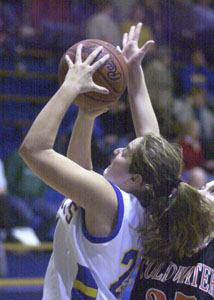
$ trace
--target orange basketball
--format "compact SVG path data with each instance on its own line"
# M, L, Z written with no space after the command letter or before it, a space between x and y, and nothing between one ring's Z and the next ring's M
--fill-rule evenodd
M74 63L77 46L80 42L83 45L82 52L82 60L84 61L93 50L100 46L103 46L103 51L97 56L96 61L102 57L107 54L109 54L109 59L94 73L93 78L95 83L108 89L110 94L103 94L96 92L90 92L81 94L74 100L73 104L85 108L90 108L92 107L101 108L112 104L120 98L124 92L127 84L128 77L128 73L127 66L124 59L122 54L116 49L116 47L104 41L92 39L88 39L77 43L71 47L65 52L60 61L58 71L58 81L60 86L63 82L68 69L67 63L65 59L65 55L69 55L69 56Z

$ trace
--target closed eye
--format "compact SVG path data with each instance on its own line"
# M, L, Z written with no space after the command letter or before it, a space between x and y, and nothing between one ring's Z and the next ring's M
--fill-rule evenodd
M206 187L206 185L204 185L200 187L199 190L204 190Z
M127 152L127 149L125 147L122 151L122 156L125 157Z
M125 148L123 148L122 155L123 157L127 157L131 155L130 149L129 145Z

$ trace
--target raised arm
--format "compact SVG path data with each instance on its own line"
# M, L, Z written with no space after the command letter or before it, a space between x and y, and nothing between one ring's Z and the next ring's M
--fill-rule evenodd
M68 158L54 151L53 148L59 126L65 113L70 105L78 94L90 91L94 91L102 93L108 93L107 89L96 85L93 81L92 77L95 71L108 59L108 55L93 63L93 62L101 50L99 46L83 63L81 59L81 44L77 49L75 65L67 56L69 69L63 84L38 115L29 131L20 148L20 154L31 169L50 186L67 197L72 199L78 205L90 209L90 207L97 211L103 211L105 208L108 215L117 210L117 202L115 193L111 185L103 176L87 170Z
M138 42L142 26L142 23L138 23L137 26L131 26L129 33L125 33L123 36L123 47L122 52L127 63L129 75L128 90L130 106L136 135L138 137L142 136L148 133L153 133L159 135L159 128L158 124L151 102L147 89L146 85L143 71L141 66L144 57L149 49L154 43L154 41L147 41L140 49L138 46Z

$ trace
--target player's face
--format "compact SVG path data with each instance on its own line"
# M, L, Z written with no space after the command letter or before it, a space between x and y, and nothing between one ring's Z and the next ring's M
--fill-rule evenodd
M214 180L210 182L209 182L199 189L199 191L211 204L212 202L213 209L214 207Z
M104 177L120 187L125 183L131 178L131 174L129 172L129 167L131 162L132 156L134 150L138 144L142 140L142 136L132 141L124 148L119 148L115 149L113 153L114 155L110 165L104 170Z

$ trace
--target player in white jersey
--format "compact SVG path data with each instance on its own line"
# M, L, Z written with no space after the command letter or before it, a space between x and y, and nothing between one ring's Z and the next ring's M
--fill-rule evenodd
M142 251L141 239L137 229L143 221L143 211L139 202L136 198L114 186L118 199L118 219L114 229L108 236L102 237L97 237L90 234L87 230L85 223L84 210L78 207L69 199L65 200L58 212L59 219L56 227L54 239L54 251L47 270L45 281L43 299L62 299L66 300L71 299L104 299L109 300L117 299L123 289L126 285L134 269Z
M132 141L127 149L115 149L115 158L110 166L105 171L105 175L108 180L104 185L100 181L100 175L96 174L96 191L101 184L103 188L100 204L103 208L99 209L99 204L88 199L90 209L82 201L76 201L76 194L67 193L65 189L50 182L49 175L45 174L50 167L46 166L38 175L56 189L68 197L75 200L66 199L58 211L58 220L54 236L54 249L46 272L43 297L44 300L88 299L117 299L126 285L136 266L143 248L140 229L143 225L144 209L134 194L127 191L123 184L128 180L127 171L130 160L130 153L138 141ZM143 111L142 115L154 115L145 86L141 65L141 61L153 42L149 42L139 50L137 43L142 24L138 24L137 28L133 27L124 42L124 47L128 52L125 57L136 60L138 71L133 76L133 83L129 81L129 87L134 90L129 92L133 100L133 107L139 113L135 113L135 125L139 136L143 136L143 130L160 134L156 119L144 128L138 127L138 118L142 116L136 106L138 101L143 102L148 106L147 113ZM104 111L85 111L80 108L73 130L67 154L68 158L88 170L92 170L90 150L91 137L94 119ZM24 145L29 138L29 133L26 141L24 141L20 151L22 156L37 175L42 163L37 161L37 166L41 165L37 170L33 167L34 163L28 155L30 154ZM59 177L58 170L54 168L47 173L55 175L61 185L65 179ZM140 177L134 175L127 187L131 188ZM85 186L81 183L85 180L81 178L75 183L83 188L77 188L81 191ZM40 126L44 123L43 118L34 122ZM132 50L128 45L128 40L135 46ZM96 51L91 56L91 60L100 52ZM138 88L132 88L136 82L140 83ZM81 198L88 198L82 192ZM43 132L46 138L49 134ZM139 75L143 77L141 83ZM60 110L55 107L54 112ZM101 93L104 89L98 88ZM35 142L38 138L32 137ZM45 119L50 115L50 110ZM104 63L105 58L100 61ZM69 73L64 84L69 77ZM108 184L108 189L104 186ZM58 119L55 115L54 120ZM46 124L42 130L48 125ZM120 183L117 178L120 178Z
M128 66L129 77L128 88L130 105L137 138L132 141L124 148L116 149L111 163L105 170L103 176L92 171L91 156L90 148L92 131L95 118L102 112L98 111L87 111L80 109L72 133L68 149L67 157L61 155L54 151L53 147L60 124L68 108L78 94L90 91L106 93L106 89L95 84L92 79L93 73L108 59L108 55L95 62L97 55L103 50L99 47L89 55L83 63L81 57L82 44L77 48L75 64L66 56L69 68L64 83L41 111L31 127L20 148L20 154L31 169L48 184L67 198L58 212L59 218L54 239L54 250L48 266L45 283L43 300L94 299L104 300L118 299L137 262L138 255L143 249L141 234L144 226L144 204L149 205L149 200L153 204L161 205L163 198L171 193L172 189L177 183L182 170L182 156L175 146L169 143L159 135L159 130L157 122L145 84L141 63L145 54L154 42L149 40L142 48L137 47L142 24L136 26L132 26L128 34L124 34L123 41L123 54Z

